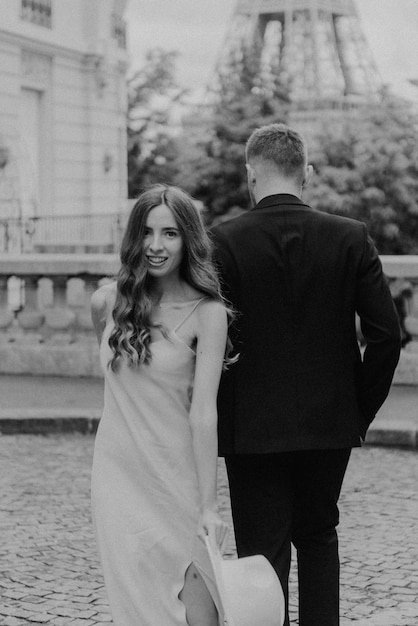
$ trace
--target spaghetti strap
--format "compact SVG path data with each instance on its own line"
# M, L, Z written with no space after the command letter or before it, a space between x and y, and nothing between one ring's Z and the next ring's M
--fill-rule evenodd
M176 325L176 327L170 332L176 333L179 329L190 317L198 307L202 301L208 298L208 296L204 296L198 300L191 310L180 323Z

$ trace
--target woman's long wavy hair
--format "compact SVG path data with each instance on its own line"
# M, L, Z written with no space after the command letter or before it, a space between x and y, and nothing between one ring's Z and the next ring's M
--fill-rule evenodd
M116 372L122 358L126 358L129 366L134 367L149 363L151 359L151 328L157 326L150 321L155 301L151 291L152 279L147 272L143 242L148 214L154 208L163 204L171 210L181 235L183 243L183 256L180 266L180 275L190 286L225 305L230 319L233 319L233 311L226 303L221 293L219 279L212 260L212 246L198 211L189 195L178 187L160 184L156 184L141 193L131 212L121 245L120 253L121 265L117 278L117 293L113 313L114 327L109 338L109 345L114 353L108 365ZM225 360L225 366L234 361L228 357L232 347L228 338Z

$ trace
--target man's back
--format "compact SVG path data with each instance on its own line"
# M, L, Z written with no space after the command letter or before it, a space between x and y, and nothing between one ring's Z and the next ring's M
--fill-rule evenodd
M220 453L264 453L303 449L355 447L388 393L387 378L392 376L399 338L398 322L382 274L379 260L362 223L315 211L293 195L278 194L261 199L253 211L213 229L217 255L227 295L239 313L233 338L241 357L224 377L219 392L219 413ZM389 356L376 364L377 353L369 350L373 372L371 378L368 363L362 364L355 331L355 310L363 317L365 334Z
M377 253L362 223L314 211L299 199L314 173L304 139L295 130L282 124L271 124L254 130L245 146L248 189L254 210L213 229L215 250L227 296L239 313L231 337L242 357L222 378L219 396L219 453L224 456L228 475L237 551L240 557L261 553L269 559L281 581L286 601L285 626L290 626L288 583L292 544L297 552L300 626L339 626L339 564L337 528L339 518L338 501L352 446L357 446L389 390L400 349L399 324ZM359 314L366 346L362 357L355 336L355 311Z

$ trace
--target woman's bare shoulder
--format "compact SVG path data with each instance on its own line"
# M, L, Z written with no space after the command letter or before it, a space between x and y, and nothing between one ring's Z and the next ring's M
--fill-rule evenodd
M223 303L210 297L207 297L203 299L198 308L198 313L199 319L203 324L207 324L214 325L223 324L227 319L227 309Z

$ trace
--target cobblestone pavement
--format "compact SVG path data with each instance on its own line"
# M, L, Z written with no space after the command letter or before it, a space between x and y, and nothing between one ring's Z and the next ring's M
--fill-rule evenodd
M16 435L0 437L0 626L47 624L53 626L107 626L111 622L91 525L89 495L90 470L94 436L67 435L49 436ZM418 456L416 452L374 448L353 451L341 499L340 543L342 566L342 626L418 626ZM219 495L222 514L230 523L230 510L224 470L222 463L220 469ZM296 624L296 578L291 571L292 624ZM232 537L228 551L232 555L234 548Z

